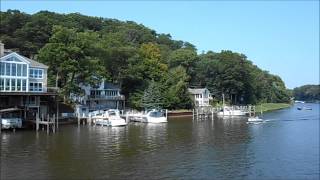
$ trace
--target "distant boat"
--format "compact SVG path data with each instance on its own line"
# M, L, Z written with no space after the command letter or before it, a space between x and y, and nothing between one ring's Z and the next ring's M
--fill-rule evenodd
M296 100L295 103L304 103L306 102L302 101Z
M297 110L312 110L312 108L310 107L297 107Z

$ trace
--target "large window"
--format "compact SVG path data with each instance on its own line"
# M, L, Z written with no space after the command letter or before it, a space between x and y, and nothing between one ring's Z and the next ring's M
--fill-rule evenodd
M30 78L42 78L43 76L43 70L41 69L30 68L29 75Z
M21 77L22 76L26 77L27 75L27 65L25 64L15 63L11 63L1 62L0 69L0 75L13 76L17 76ZM39 78L42 78L42 74L41 72L41 77Z

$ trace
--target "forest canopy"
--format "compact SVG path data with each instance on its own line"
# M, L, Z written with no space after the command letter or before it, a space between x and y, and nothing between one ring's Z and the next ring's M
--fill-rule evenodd
M320 101L320 85L305 85L293 89L293 95L296 100L311 102L313 102Z
M243 54L226 50L219 52L210 51L199 54L195 46L189 42L172 39L170 34L159 33L143 25L130 21L121 21L113 19L86 16L78 13L62 14L46 11L41 11L31 15L15 10L0 12L0 39L8 49L12 49L25 56L32 58L49 66L48 79L49 86L59 85L61 96L68 97L72 94L83 94L78 84L86 84L95 85L103 79L119 84L131 108L145 108L145 102L150 102L150 94L157 94L156 104L171 109L191 108L192 104L187 91L187 87L207 87L211 92L214 98L214 103L221 101L222 92L230 104L254 104L262 102L290 102L290 91L286 89L285 85L281 78L261 69L255 65Z

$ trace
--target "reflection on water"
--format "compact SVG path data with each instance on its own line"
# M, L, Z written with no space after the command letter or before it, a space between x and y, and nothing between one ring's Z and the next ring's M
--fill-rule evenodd
M215 117L214 120L194 121L190 118L179 118L169 119L169 123L159 124L131 123L125 127L109 127L69 125L61 127L58 133L48 135L44 132L24 131L19 131L15 133L7 132L1 134L1 179L80 179L105 178L114 179L118 178L135 179L159 179L163 178L180 179L296 179L319 179L319 104L313 104L313 111L297 111L295 107L264 114L263 117L266 121L260 124L247 124L245 118L221 118Z

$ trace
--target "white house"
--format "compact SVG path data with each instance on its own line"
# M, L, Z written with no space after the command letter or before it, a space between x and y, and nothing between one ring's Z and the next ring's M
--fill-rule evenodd
M0 45L0 92L36 92L40 93L43 92L47 92L47 72L48 66L45 65L36 61L23 56L15 52L5 51L4 46L1 42Z
M188 90L191 96L191 98L194 102L195 106L210 106L209 102L211 102L209 101L213 99L212 98L211 94L207 88L188 88Z
M56 93L47 93L47 72L48 66L23 56L15 52L8 50L4 50L4 44L0 42L0 109L14 107L19 107L27 109L29 113L30 112L34 111L34 112L46 114L48 109L47 99L51 97L56 95Z

